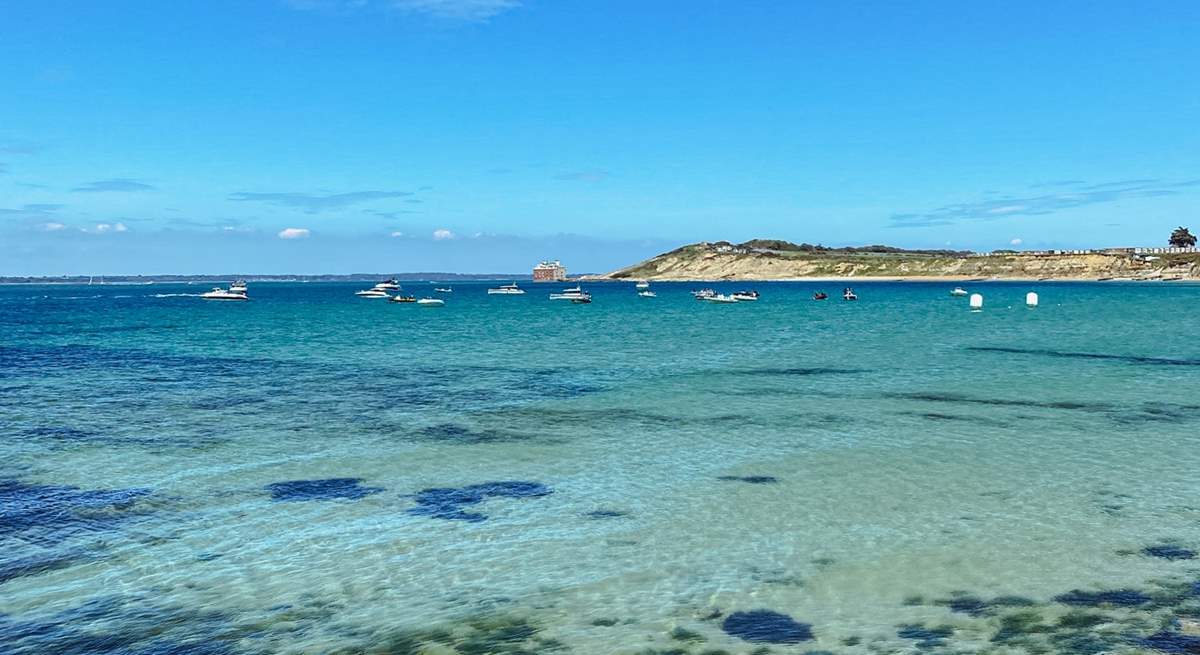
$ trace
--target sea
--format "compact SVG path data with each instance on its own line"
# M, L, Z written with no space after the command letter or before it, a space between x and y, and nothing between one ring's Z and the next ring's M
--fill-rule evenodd
M362 283L253 283L248 302L204 301L204 284L0 286L0 654L132 655L580 653L646 655L942 653L1200 653L1200 286L1183 283L980 282L963 285L985 299L977 313L945 283L856 282L857 302L841 300L842 282L653 284L657 298L638 298L632 282L588 283L592 304L551 301L559 286L524 283L524 296L487 295L487 282L454 283L439 309L356 297ZM703 303L688 293L699 286L761 292L758 302ZM422 298L447 283L412 282L404 290Z

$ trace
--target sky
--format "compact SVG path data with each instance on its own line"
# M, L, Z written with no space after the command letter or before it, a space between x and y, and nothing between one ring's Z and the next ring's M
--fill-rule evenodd
M946 0L803 2L684 0L210 0L204 2L9 0L0 4L0 275L208 273L521 272L544 258L560 258L573 273L610 270L693 241L774 238L809 243L974 249L1164 245L1172 227L1200 225L1200 6L1195 0L962 2Z

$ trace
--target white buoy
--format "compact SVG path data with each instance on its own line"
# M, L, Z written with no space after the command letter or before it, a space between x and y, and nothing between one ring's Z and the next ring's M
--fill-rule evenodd
M975 293L970 296L969 300L969 304L972 311L981 311L983 307L983 297L980 293Z
M1037 293L1033 292L1028 292L1026 295L1026 305L1029 307L1034 307L1038 306L1039 298Z

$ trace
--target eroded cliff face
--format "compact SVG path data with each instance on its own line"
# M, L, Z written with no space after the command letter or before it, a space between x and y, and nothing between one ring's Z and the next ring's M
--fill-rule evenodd
M1023 254L974 256L923 255L913 254L866 254L810 253L730 250L709 244L693 244L597 278L604 279L699 280L769 280L814 277L899 277L966 278L989 277L1023 279L1042 278L1085 279L1118 278L1147 279L1200 277L1200 256L1177 256L1148 261L1131 254L1040 255Z

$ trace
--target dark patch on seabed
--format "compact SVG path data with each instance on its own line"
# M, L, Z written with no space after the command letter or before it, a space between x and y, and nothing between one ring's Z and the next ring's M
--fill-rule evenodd
M717 477L717 480L724 481L733 481L759 485L764 484L773 484L779 482L778 477L761 475L747 476L722 475Z
M138 500L151 493L148 489L86 490L69 486L28 484L20 480L0 480L0 537L16 535L26 542L52 546L72 537L99 533L115 529L123 522L138 515L133 511Z
M10 553L0 554L0 585L18 578L31 576L46 572L67 568L88 559L84 554L76 551L61 553L49 553L23 557L15 559L6 559Z
M867 373L869 369L859 369L824 367L778 367L776 368L736 369L727 372L732 375L763 376L779 376L784 377L801 376L845 375Z
M947 638L953 635L955 630L952 626L945 626L927 627L922 624L906 624L898 626L897 635L901 638L915 641L918 648L927 649L945 646Z
M1113 410L1114 406L1108 404L1072 401L1042 401L975 397L957 393L917 392L884 393L887 398L944 403L955 403L1013 407L1026 407L1091 411L1104 412Z
M722 623L722 630L728 634L753 643L794 644L814 639L810 624L799 622L785 614L769 610L760 609L749 611L731 613Z
M602 509L598 509L585 513L584 516L591 519L604 519L621 518L629 516L628 512L616 510Z
M455 488L431 488L422 490L414 496L418 506L407 509L409 514L449 520L460 520L472 522L483 522L487 517L481 513L466 511L465 507L479 504L489 498L499 497L512 498L534 498L549 495L553 490L541 483L525 481L496 481Z
M1162 544L1145 547L1142 551L1147 556L1168 560L1189 560L1196 558L1196 551L1171 544Z
M1029 349L1006 347L990 347L977 346L965 348L966 350L976 352L990 352L995 353L1035 355L1058 358L1118 361L1128 363L1137 364L1171 366L1200 366L1200 359L1182 359L1121 355L1101 353L1096 353L1061 351L1049 349Z
M265 487L271 494L272 500L278 502L287 502L342 499L357 500L385 490L380 487L363 487L361 478L335 478L333 479L303 480L288 481L269 484Z
M417 431L417 435L421 438L441 442L463 444L468 445L532 440L534 436L487 430L475 430L461 425L450 423L444 423L423 428Z

